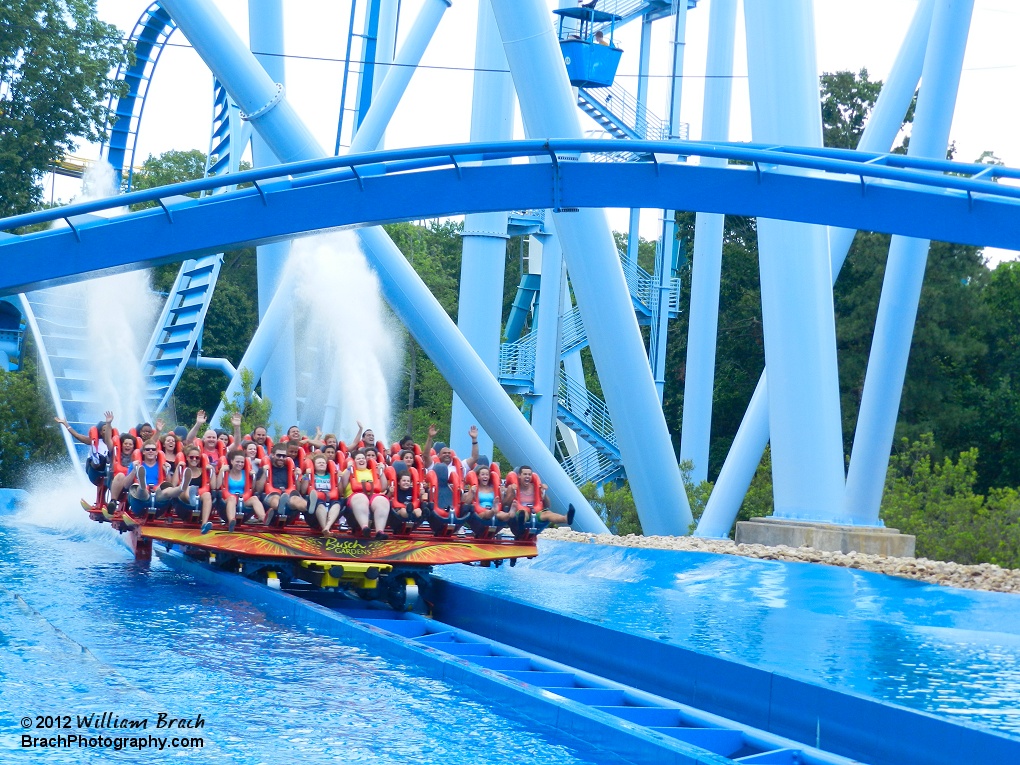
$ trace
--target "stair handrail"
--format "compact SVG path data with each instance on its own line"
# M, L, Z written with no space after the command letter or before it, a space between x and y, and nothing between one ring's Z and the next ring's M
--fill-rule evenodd
M558 404L612 447L619 450L608 407L603 400L561 370L559 379Z
M567 355L577 348L586 344L587 340L586 333L579 307L575 306L561 316L560 352L562 356Z
M668 123L657 116L648 109L647 104L641 102L617 80L608 88L581 88L581 92L598 106L619 125L632 131L640 140L665 140L669 138Z
M499 375L500 379L533 380L535 368L535 356L537 344L535 332L533 330L516 341L502 344L500 348L500 358Z
M581 486L587 483L601 483L623 469L621 464L608 455L595 449L585 449L561 461L561 466L575 484Z

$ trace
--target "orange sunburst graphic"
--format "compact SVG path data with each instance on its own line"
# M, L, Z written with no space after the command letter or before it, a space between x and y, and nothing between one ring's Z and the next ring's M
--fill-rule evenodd
M536 556L538 551L533 541L501 544L478 544L470 540L460 541L420 539L362 540L351 537L346 538L306 536L276 532L239 532L211 531L203 536L198 529L153 526L142 526L141 531L143 537L177 544L194 546L203 549L261 558L284 558L391 563L399 562L416 565L433 565Z

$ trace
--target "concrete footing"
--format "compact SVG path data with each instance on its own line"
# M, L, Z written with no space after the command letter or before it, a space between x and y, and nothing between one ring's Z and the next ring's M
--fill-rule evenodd
M915 536L902 534L896 529L884 527L866 527L841 525L767 517L737 523L735 541L739 544L760 544L768 546L784 545L795 548L805 546L824 551L848 553L853 552L900 557L915 557Z

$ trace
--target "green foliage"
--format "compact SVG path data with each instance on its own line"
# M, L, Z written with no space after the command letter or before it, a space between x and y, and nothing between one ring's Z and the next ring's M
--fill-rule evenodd
M628 485L624 482L622 486L609 483L602 485L602 495L594 483L589 483L581 487L580 491L603 520L612 533L620 535L636 534L641 535L642 531L634 500Z
M976 388L974 405L977 415L968 434L968 443L980 444L981 456L978 467L980 491L993 486L1020 486L1020 318L1020 262L1006 262L998 265L979 286L985 311L982 317L983 339L987 347L987 352L973 373Z
M823 142L826 147L856 149L873 108L881 91L882 81L870 81L867 68L863 68L857 73L845 70L832 73L823 73L820 79L821 107L823 126ZM916 91L903 120L904 124L912 123L917 97ZM894 148L894 153L905 153L906 138L901 147Z
M0 4L0 123L0 218L33 210L41 201L41 188L36 184L48 167L76 148L78 140L100 141L105 134L106 100L118 88L108 74L127 58L118 28L98 20L94 0L9 0Z
M764 340L761 314L756 225L753 219L727 215L724 220L723 256L721 276L715 383L709 463L709 480L713 479L721 466L764 366ZM679 317L669 323L664 384L663 407L669 429L674 435L674 448L679 452L679 435L681 431L689 317L688 311L682 311ZM694 248L687 246L689 261L680 271L682 307L690 304ZM684 242L693 242L695 215L691 212L677 212L678 237Z
M254 395L255 381L254 373L249 368L242 368L240 372L241 380L241 391L234 394L232 399L228 400L225 393L221 394L221 400L224 406L224 411L218 427L232 432L232 416L239 411L242 416L241 433L251 433L257 426L264 426L271 432L279 432L282 428L277 424L271 424L272 404L268 398L257 399Z
M137 191L203 178L205 173L206 157L205 153L195 149L187 151L170 150L156 156L150 154L139 169L132 174L132 190ZM136 209L154 206L154 201L131 208ZM188 196L197 197L199 192L193 192Z
M11 488L26 486L31 468L61 460L65 454L63 442L53 423L54 414L48 400L39 393L35 364L27 353L24 368L19 372L6 372L0 368L0 486Z
M960 453L956 461L948 457L937 459L934 437L928 432L912 443L904 439L901 450L892 456L882 507L882 517L887 525L916 536L916 548L918 556L967 564L990 563L1013 568L1020 567L1020 497L1014 489L995 489L986 497L974 492L977 476L978 449L972 448Z
M766 447L762 460L759 464L735 521L746 521L753 517L763 517L773 514L773 496L771 476L771 455L770 448ZM711 482L704 481L695 486L691 476L693 464L688 460L680 463L681 472L687 492L692 512L693 522L690 529L692 533L703 514L714 486ZM730 539L735 535L735 525L730 530Z

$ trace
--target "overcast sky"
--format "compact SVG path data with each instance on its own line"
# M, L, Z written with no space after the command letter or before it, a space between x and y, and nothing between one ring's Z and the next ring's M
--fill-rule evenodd
M1020 168L1020 110L1016 98L1020 67L1020 4L1012 0L976 0L974 14L951 136L956 143L958 160L970 161L990 149L1008 165ZM387 133L388 148L467 141L477 1L453 0L425 57ZM334 146L350 6L349 0L284 0L287 59L287 96L325 147ZM149 155L172 149L208 149L211 108L211 75L181 33L175 33L162 57L150 89L140 133L137 165ZM819 72L867 68L873 80L886 78L918 0L816 0L815 7ZM702 0L688 15L681 119L690 124L691 139L699 138L710 0ZM731 140L751 140L742 13L738 16L731 127ZM655 26L649 108L662 117L666 114L671 22L663 19ZM99 16L129 33L150 0L98 0ZM638 23L631 24L617 34L625 53L617 78L632 92L636 90ZM247 39L247 0L215 0L243 39ZM423 0L402 0L401 32L409 28ZM655 236L654 211L643 214L642 236ZM57 182L56 197L68 198L75 192L72 184ZM97 157L98 147L82 146L78 155ZM625 228L626 217L613 215L614 227ZM604 0L600 5L612 10L614 0Z

